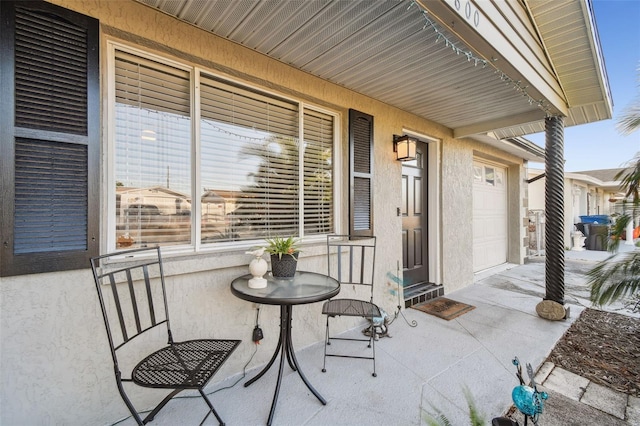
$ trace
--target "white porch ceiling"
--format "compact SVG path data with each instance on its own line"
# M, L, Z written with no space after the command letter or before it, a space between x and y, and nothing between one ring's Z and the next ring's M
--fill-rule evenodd
M136 0L181 20L316 76L451 128L455 134L488 123L494 123L492 138L512 138L543 131L545 112L511 85L502 80L494 68L469 61L441 39L437 43L438 33L425 27L425 19L417 5L410 1L388 0L269 0ZM562 1L521 0L516 6L522 10L530 8L530 18L537 24L541 44L546 47L550 62L566 95L569 112L564 125L569 126L610 118L611 110L606 77L602 78L599 45L593 43L589 10L584 0ZM440 26L441 31L461 49L476 53ZM468 131L464 135L485 134L490 130L484 129L480 132Z

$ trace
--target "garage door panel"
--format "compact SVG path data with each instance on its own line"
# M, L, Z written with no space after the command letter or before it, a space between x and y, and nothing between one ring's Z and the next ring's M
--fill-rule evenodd
M476 161L474 165L473 198L473 268L475 272L505 263L507 259L507 193L505 183L506 170L495 165Z

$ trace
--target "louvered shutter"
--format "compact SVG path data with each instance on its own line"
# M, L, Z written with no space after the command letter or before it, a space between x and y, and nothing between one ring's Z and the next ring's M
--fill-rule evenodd
M98 227L99 91L98 21L45 2L2 2L2 47L3 57L1 121L2 126L2 195L5 203L2 214L2 263L1 272L3 276L83 268L88 267L89 258L98 253Z
M373 116L355 110L349 109L349 141L350 163L350 235L373 235Z
M15 199L14 254L26 254L40 252L75 250L87 250L87 146L80 144L71 144L21 138L16 138L15 151Z

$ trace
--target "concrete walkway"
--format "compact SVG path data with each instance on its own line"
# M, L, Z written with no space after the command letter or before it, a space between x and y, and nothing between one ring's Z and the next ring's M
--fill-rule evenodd
M512 360L516 355L522 363L531 363L549 397L540 421L541 426L572 425L640 425L640 400L591 383L585 379L543 362L559 339L589 303L584 274L599 259L581 259L588 256L606 258L607 252L568 252L566 264L566 304L570 309L570 319L554 322L541 319L535 312L536 305L544 296L544 258L534 259L529 263L482 276L471 286L445 296L472 305L476 308L449 322L413 309L404 310L407 320L418 322L413 329L400 316L390 327L390 337L381 338L376 346L378 376L373 378L371 361L336 358L327 360L327 373L322 373L323 345L317 344L297 351L298 360L306 377L327 400L325 407L308 391L297 374L286 365L273 425L426 425L429 413L441 412L454 425L469 425L468 410L464 392L468 390L489 425L492 418L502 415L511 405L511 391L518 384ZM261 425L266 423L273 395L278 365L247 389L241 385L258 372L261 366L256 366L235 386L212 394L211 398L227 425ZM200 398L182 398L171 401L152 423L159 426L198 424L206 412L206 406ZM240 378L236 376L211 386L208 391L231 385ZM258 349L271 352L276 342L265 342ZM211 415L204 424L218 424ZM134 425L132 419L125 419L120 425ZM621 305L608 308L623 313ZM361 334L360 328L351 332Z

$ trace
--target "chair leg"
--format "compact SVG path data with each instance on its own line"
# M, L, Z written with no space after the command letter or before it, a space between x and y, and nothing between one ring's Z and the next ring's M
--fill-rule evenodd
M146 424L152 421L157 413L176 395L181 392L182 392L182 389L176 389L171 392L147 415L143 421L143 424Z
M371 359L373 360L373 371L372 376L377 377L375 361L375 342L377 339L377 328L374 324L373 316L366 319L368 319L370 326L370 331L369 335L368 348L372 348L372 355Z
M337 355L335 354L330 356L340 356L350 358L359 358L372 359L373 363L373 371L372 376L377 377L375 358L375 338L376 334L374 328L373 331L369 337L367 347L372 350L372 354L371 358L359 356L355 356ZM331 344L330 339L329 320L329 316L327 316L326 330L325 337L324 353L322 373L326 371L327 346ZM353 339L347 338L343 340L355 340L362 341L365 339ZM342 339L337 337L336 339Z
M325 337L323 365L322 372L326 372L326 365L327 349L327 345L329 345L330 344L329 339L329 317L327 314L326 325L326 330Z
M118 389L120 394L122 398L137 424L140 426L142 426L145 424L138 413L125 392L121 378L121 374L118 370L116 373L116 380Z
M218 421L221 426L225 425L225 424L217 412L214 408L213 405L206 395L202 389L199 389L200 394L207 404L209 406L210 410L204 418L200 424L201 426L207 418L211 412L214 414Z
M373 368L373 372L372 376L375 377L377 377L376 369L375 356L375 337L374 339L375 333L375 328L370 339L370 346L372 349Z
M176 389L171 392L143 419L142 419L130 400L124 389L123 382L121 378L121 373L117 371L116 376L117 385L120 395L131 413L133 418L139 426L142 426L154 420L156 414L176 395L182 391L182 389ZM123 380L128 382L131 380Z

